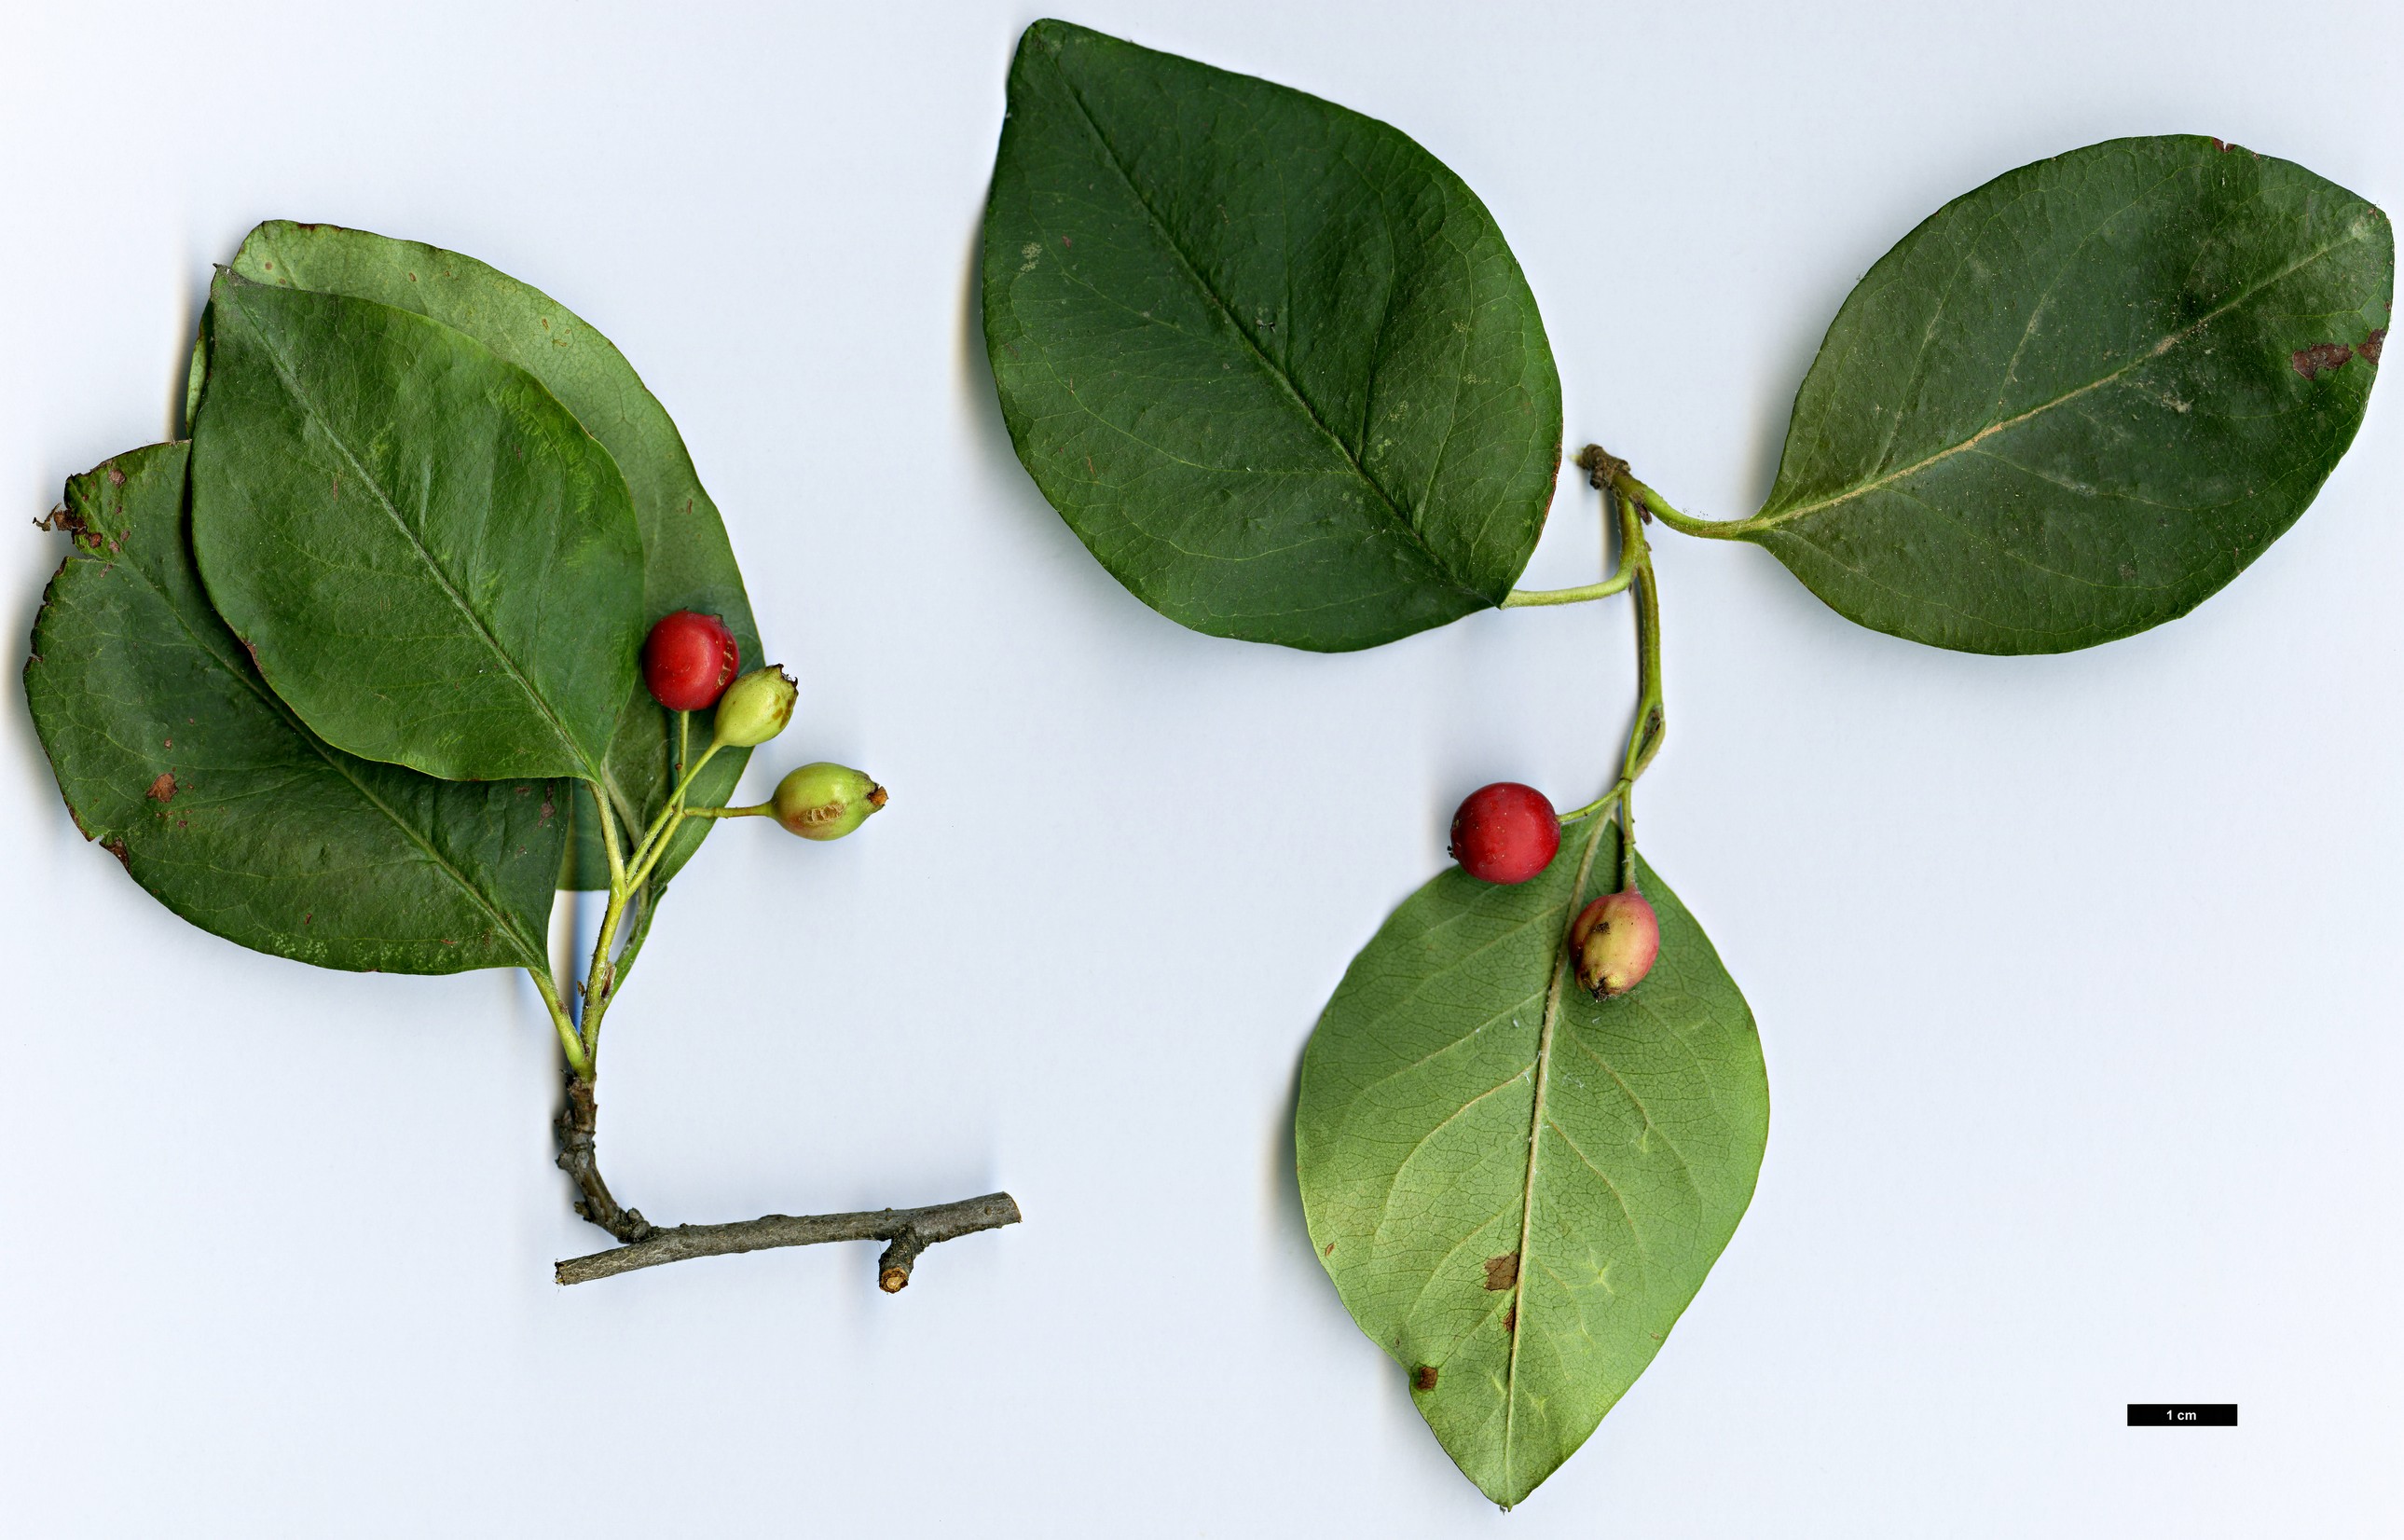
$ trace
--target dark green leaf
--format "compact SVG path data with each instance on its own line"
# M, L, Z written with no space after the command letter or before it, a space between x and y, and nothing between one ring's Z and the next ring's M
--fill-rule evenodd
M334 968L435 973L494 966L544 967L548 921L566 820L547 781L451 782L341 753L315 737L266 687L205 597L189 555L185 518L186 445L166 443L124 455L69 483L62 525L75 534L69 556L49 586L35 629L25 686L35 724L78 827L114 852L136 879L176 914L218 935L261 951Z
M269 221L250 232L231 266L256 282L348 295L417 312L468 334L540 381L609 452L628 483L645 553L644 617L647 624L679 609L718 614L734 633L748 668L765 661L741 577L719 513L701 484L674 422L609 340L550 296L475 259L432 246L336 226ZM622 817L648 822L669 792L676 723L637 683L621 718L608 764ZM608 875L588 791L574 789L579 854L566 885L606 889ZM750 751L722 751L695 782L693 797L706 805L720 805L733 793ZM675 874L716 820L690 820L658 868L661 881ZM710 736L710 713L697 713L692 731L701 744Z
M1562 939L1580 900L1614 884L1616 825L1595 819L1530 883L1493 887L1452 868L1407 900L1352 962L1304 1056L1296 1130L1298 1169L1310 1236L1356 1323L1405 1367L1418 1406L1447 1452L1487 1495L1506 1506L1520 1501L1576 1449L1647 1365L1727 1242L1750 1199L1765 1144L1769 1103L1760 1046L1750 1012L1703 932L1659 877L1640 862L1640 884L1659 916L1662 948L1653 972L1628 995L1598 1002L1568 977Z
M537 380L459 331L409 312L356 299L257 286L226 273L213 288L207 369L192 451L193 542L210 596L277 693L319 735L347 751L457 780L570 776L599 781L642 637L642 553L624 483L608 453Z
M1029 474L1099 560L1142 600L1181 623L1213 634L1332 651L1382 644L1501 602L1539 537L1559 459L1559 385L1534 301L1492 217L1461 180L1391 127L1300 92L1046 20L1027 30L1016 55L984 234L983 297L986 341L1008 428Z
M1933 645L2001 654L2068 651L2127 636L2183 614L2232 579L2299 517L2351 441L2364 412L2390 315L2393 233L2382 211L2299 166L2198 136L2116 140L2018 169L1951 203L1910 233L1870 271L1841 308L1799 393L1775 486L1758 516L1723 528L1763 544L1838 612L1866 626Z

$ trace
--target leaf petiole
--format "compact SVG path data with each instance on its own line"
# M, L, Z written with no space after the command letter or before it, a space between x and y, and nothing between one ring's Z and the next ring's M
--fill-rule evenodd
M560 997L554 983L544 971L530 967L526 971L541 997L551 1016L571 1071L580 1079L589 1081L592 1076L591 1061L585 1051L577 1029Z
M1688 515L1672 507L1658 492L1628 474L1624 462L1618 462L1618 470L1610 483L1624 499L1635 501L1643 511L1685 535L1716 539L1736 539L1770 522L1757 517L1739 520L1706 520Z
M1499 608L1514 608L1567 605L1602 598L1626 591L1634 580L1634 567L1630 559L1631 548L1623 537L1614 571L1601 581L1591 584L1556 590L1511 590ZM1613 511L1612 499L1606 490L1601 513L1607 553ZM1601 452L1590 446L1574 463L1586 469L1589 457ZM1594 482L1599 488L1605 483Z
M1499 607L1505 609L1574 604L1606 597L1626 591L1629 586L1633 575L1624 563L1611 578L1593 584L1557 590L1512 590Z

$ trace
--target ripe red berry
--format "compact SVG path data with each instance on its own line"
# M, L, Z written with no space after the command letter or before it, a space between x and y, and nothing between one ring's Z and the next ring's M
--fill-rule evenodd
M1518 884L1531 879L1545 868L1558 848L1561 834L1553 805L1541 792L1517 782L1490 783L1469 795L1461 805L1451 826L1450 851L1468 874L1493 884Z
M714 705L739 671L739 646L720 617L680 609L664 617L652 629L643 647L642 672L649 691L662 706L673 710L700 710Z

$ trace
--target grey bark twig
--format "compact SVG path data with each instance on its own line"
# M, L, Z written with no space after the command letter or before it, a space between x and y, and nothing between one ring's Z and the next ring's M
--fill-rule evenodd
M593 1084L570 1072L566 1076L566 1099L556 1124L560 1148L556 1164L574 1180L581 1196L572 1203L577 1213L625 1243L641 1242L658 1231L637 1211L622 1209L612 1196L598 1169L595 1147L597 1112Z
M555 1281L565 1286L678 1261L781 1247L878 1239L888 1242L879 1261L879 1288L889 1294L907 1286L915 1260L929 1245L1022 1221L1021 1211L1006 1192L929 1207L804 1216L772 1215L729 1224L657 1226L616 1202L600 1174L594 1150L596 1113L592 1085L569 1074L566 1101L557 1124L560 1144L557 1163L578 1184L577 1212L624 1243L621 1247L556 1263Z
M1007 1193L999 1193L926 1208L802 1216L769 1215L745 1222L655 1228L647 1239L556 1264L555 1278L560 1284L580 1283L671 1262L764 1249L846 1240L884 1239L889 1242L880 1261L879 1287L890 1294L905 1286L917 1255L931 1244L1021 1221L1020 1211Z

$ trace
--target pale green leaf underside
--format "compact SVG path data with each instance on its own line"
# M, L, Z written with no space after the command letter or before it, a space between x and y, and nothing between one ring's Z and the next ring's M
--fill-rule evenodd
M2302 512L2350 442L2362 417L2389 318L2394 243L2383 212L2300 167L2198 136L2114 140L2016 170L1949 203L1880 259L1842 306L1799 392L1775 486L1761 513L1731 528L1769 550L1831 606L1862 624L1932 645L2000 654L2067 651L2123 637L2183 614L2250 565Z
M193 541L209 595L275 691L320 736L350 752L456 780L570 776L597 781L632 681L642 634L642 553L624 482L607 452L535 378L461 332L407 311L346 297L262 287L223 273L212 291L208 363L191 455Z
M138 449L69 482L65 507L76 542L44 597L24 681L35 725L77 826L118 856L133 877L180 917L226 939L271 954L342 969L440 973L499 965L542 968L552 888L566 821L549 781L451 782L341 753L317 738L269 691L205 597L189 555L185 515L187 445Z
M1560 444L1559 385L1532 295L1490 215L1458 176L1393 128L1304 93L1046 20L1027 29L1015 57L983 240L985 331L1004 416L1020 458L1045 495L1106 567L1145 602L1181 623L1216 635L1335 651L1386 642L1501 602L1535 545L1551 496Z
M473 259L437 247L331 225L270 221L251 231L231 266L255 282L351 296L417 312L466 333L539 380L608 450L627 483L644 549L644 623L682 609L720 615L734 633L747 668L764 662L752 612L720 513L701 484L675 423L618 349L601 333L551 296ZM606 766L622 813L648 821L666 799L675 748L675 721L636 683L622 714ZM562 885L606 889L608 876L588 791L576 790L578 852ZM704 806L724 803L737 784L750 751L722 751L694 783L693 799ZM714 819L689 820L657 868L660 882L673 875L714 826ZM697 742L708 741L711 712L692 719Z
M1420 1412L1463 1473L1504 1506L1520 1501L1576 1449L1647 1365L1728 1240L1751 1197L1766 1139L1768 1101L1761 1051L1750 1012L1702 931L1658 876L1640 863L1641 881L1661 921L1661 954L1653 973L1628 996L1599 1002L1566 979L1560 941L1580 900L1614 884L1616 825L1576 830L1548 871L1523 886L1493 886L1448 869L1405 903L1353 961L1305 1053L1295 1131L1298 1169L1310 1237L1357 1323L1405 1368Z

